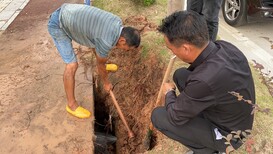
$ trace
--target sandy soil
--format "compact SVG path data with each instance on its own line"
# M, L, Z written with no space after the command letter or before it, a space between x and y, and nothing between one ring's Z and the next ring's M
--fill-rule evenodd
M79 120L66 113L65 109L66 99L62 82L62 74L64 69L64 65L55 48L47 31L47 21L50 14L65 1L62 0L58 1L49 1L45 0L35 1L31 0L25 8L16 19L0 37L0 118L1 124L0 137L2 141L0 143L0 153L68 153L92 153L93 147L93 125L94 117L87 120ZM92 100L90 92L92 83L85 78L86 69L81 64L77 76L77 93L78 101L84 106L91 110L93 106L90 102ZM65 2L77 2L71 0Z

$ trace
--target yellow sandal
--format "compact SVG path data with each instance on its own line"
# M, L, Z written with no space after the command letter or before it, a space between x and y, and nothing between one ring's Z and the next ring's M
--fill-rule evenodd
M84 108L80 106L77 107L74 111L70 109L70 108L67 104L66 109L66 111L76 117L81 118L89 118L91 114L89 111Z

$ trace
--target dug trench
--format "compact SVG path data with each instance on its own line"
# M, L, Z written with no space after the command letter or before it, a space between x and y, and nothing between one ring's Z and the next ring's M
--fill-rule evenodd
M142 44L139 48L131 51L125 52L118 49L113 49L109 54L107 63L112 63L118 65L118 70L115 72L109 72L108 77L113 86L112 90L123 114L130 128L134 134L134 138L129 138L127 129L120 118L116 108L115 107L113 101L108 93L104 91L102 83L98 75L94 55L92 54L94 51L79 48L77 55L85 68L92 67L94 87L95 117L95 135L97 136L95 141L96 153L120 153L124 154L133 153L142 153L146 151L146 147L144 143L146 139L149 128L150 120L150 116L155 104L156 99L160 88L163 77L165 65L158 53L152 48L144 57ZM135 27L141 31L141 35L149 31L156 31L156 25L148 22L145 16L132 16L124 20L125 24ZM156 137L151 140L152 146L156 143ZM108 146L106 146L106 142L108 142Z
M96 67L92 66L93 70L95 110L95 128L97 140L94 141L97 153L140 153L146 152L146 150L143 144L149 128L150 120L150 116L155 103L162 80L165 64L161 61L159 57L151 52L145 57L141 55L142 48L127 52L123 52L117 49L110 52L109 58L108 62L118 65L118 70L115 72L109 72L109 79L113 86L113 92L126 120L128 124L136 137L129 139L127 130L119 116L111 98L108 93L103 90L102 82L96 72ZM94 58L89 58L86 53L81 53L81 62L85 64L87 68L90 64L95 65L94 62ZM102 137L107 140L110 146L105 146L106 140L102 140Z

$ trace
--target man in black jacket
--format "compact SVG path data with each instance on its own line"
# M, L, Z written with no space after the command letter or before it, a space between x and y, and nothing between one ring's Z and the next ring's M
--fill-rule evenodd
M164 34L164 39L167 47L180 59L185 62L191 65L187 68L180 68L176 70L173 76L173 80L180 93L177 97L174 84L165 82L163 90L165 94L165 106L156 108L152 113L151 119L153 124L157 129L170 138L179 142L191 149L193 154L210 154L221 151L222 152L226 150L225 139L221 136L226 136L233 131L243 131L252 129L253 120L252 109L251 105L230 94L232 92L236 92L243 96L245 100L251 100L255 105L255 93L254 84L250 68L247 60L241 51L231 44L224 41L219 41L213 42L209 40L208 32L205 19L197 13L192 11L181 11L175 13L164 19L162 24L159 28L159 31ZM242 144L238 139L232 138L231 143L235 149L239 148Z

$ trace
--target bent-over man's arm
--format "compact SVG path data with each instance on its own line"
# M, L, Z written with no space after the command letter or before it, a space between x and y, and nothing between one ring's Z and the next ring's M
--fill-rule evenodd
M106 91L110 91L112 87L112 86L108 79L108 72L106 70L106 65L105 65L107 61L107 58L103 58L99 56L96 53L96 57L98 72L100 76L101 77L104 84L104 88Z

